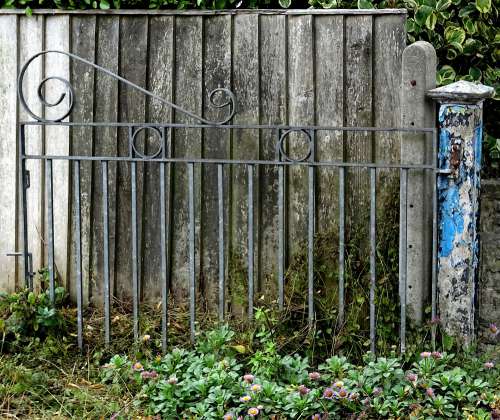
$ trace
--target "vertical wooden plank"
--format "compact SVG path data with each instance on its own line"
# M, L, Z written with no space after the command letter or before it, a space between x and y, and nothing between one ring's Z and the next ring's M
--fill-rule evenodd
M204 82L203 93L205 118L215 121L223 120L228 112L227 108L216 109L208 100L210 93L216 88L231 88L231 16L226 16L204 17L204 30L203 34L204 50L203 77ZM218 249L216 245L218 241L218 200L217 165L205 165L202 169L202 192L201 235L202 247L200 289L209 309L216 311L218 299ZM230 130L212 129L205 129L203 135L203 157L210 158L228 158L230 150ZM225 97L216 95L214 99L215 103L227 100ZM230 168L226 167L224 172L229 173ZM229 178L226 175L225 181L226 185ZM230 203L226 196L224 202ZM224 189L228 191L227 184ZM227 215L223 218L227 221Z
M406 41L405 24L405 15L383 15L374 17L373 38L374 59L373 66L373 109L374 127L401 127L401 114L394 111L400 109L401 83L401 71L402 55ZM379 133L374 134L375 142L375 162L398 162L400 154L400 135L393 133ZM378 171L378 178L383 175L385 184L396 181L396 172L387 171Z
M286 49L287 36L286 31L286 16L261 15L260 23L260 124L285 124L287 120L287 77L286 70L287 66ZM268 166L259 167L260 171L261 204L260 209L260 227L259 262L260 271L259 276L260 288L268 292L277 289L278 212L278 171L276 167ZM264 160L276 160L277 130L261 130L261 141L260 158Z
M58 277L58 284L67 287L68 273L69 227L69 162L60 160L53 163L53 189L54 211L54 249L55 267ZM48 16L46 20L45 43L47 50L53 50L70 51L70 16ZM61 126L45 126L45 150L48 155L56 155L67 156L69 152L69 128ZM70 77L69 58L60 54L47 54L45 58L45 77L58 76L69 81ZM60 96L64 87L60 82L52 81L45 84L45 96L52 102ZM58 107L46 107L46 119L53 119L65 113L68 107L68 94Z
M339 127L343 125L344 94L343 89L344 43L343 16L315 16L315 47L314 52L315 56L316 104L316 125ZM336 229L338 218L338 170L326 167L317 169L317 178L316 182L317 196L318 232L329 233ZM317 142L317 160L322 161L339 161L343 159L343 133L339 131L319 131L316 136Z
M11 292L16 288L16 259L12 257L7 257L6 253L16 251L16 198L18 181L16 173L17 161L16 106L17 102L16 89L18 40L17 16L0 16L0 72L1 76L0 81L0 131L1 135L0 148L0 180L3 184L0 193L0 290ZM18 246L22 246L21 240Z
M103 231L102 202L103 196L101 164L97 162L93 166L92 206L91 210L92 218L92 235L91 250L92 254L91 275L91 302L102 307L104 290L103 277L104 264L103 255ZM97 64L113 72L118 73L119 53L119 31L120 23L119 18L110 16L98 16L96 22L96 50L95 55ZM96 70L95 74L94 121L118 121L118 82ZM117 167L115 162L110 162L108 166L108 196L109 240L109 262L110 268L111 290L114 291L115 265L116 200L117 183L116 178ZM117 129L112 127L94 129L94 156L117 156Z
M290 125L314 125L315 119L314 74L314 42L312 16L289 16L288 21L288 112ZM292 258L303 249L303 245L307 237L308 193L307 167L290 167L288 171L288 246L289 256ZM308 152L307 139L303 133L291 133L288 138L286 146L288 151L288 155L294 159L302 159Z
M147 164L145 169L144 202L144 220L155 222L143 224L144 249L143 260L143 295L146 300L160 301L161 292L160 283L161 279L160 266L161 259L160 250L160 233L159 224L160 199L159 195L160 187L160 175L159 164ZM160 16L150 18L149 29L149 58L148 89L152 92L167 100L172 100L174 39L174 18L170 16ZM153 99L148 101L148 120L152 122L161 122L166 123L172 121L172 109ZM167 166L165 172L165 180L166 186L171 175ZM165 153L167 156L170 145L170 138L167 136ZM171 199L168 187L166 197L167 201ZM166 203L166 209L171 207ZM165 134L169 136L169 130Z
M373 121L372 108L372 16L345 16L345 67L344 74L345 86L344 125L355 127L371 127ZM367 169L353 169L348 171L347 182L347 205L346 214L348 225L356 229L362 229L363 237L368 237L368 225L369 179ZM373 138L371 133L351 133L346 133L346 140L345 159L350 162L371 162L373 158L372 142Z
M202 111L202 79L200 75L202 71L202 17L183 17L175 17L175 103L189 111L200 115ZM172 289L174 296L183 303L187 302L189 275L188 244L188 182L187 165L183 163L175 164L174 175L174 196L175 210L173 216L173 238ZM201 129L176 129L173 141L174 157L200 157L202 152L201 135ZM196 273L199 273L199 218L198 216L201 202L200 185L200 165L195 165L194 181L195 195L194 199L196 224L195 229L195 261ZM179 112L175 112L175 123L197 123L193 119Z
M44 267L44 234L45 228L43 220L44 211L43 162L29 159L26 163L26 169L30 171L31 184L27 195L28 213L28 240L29 250L33 256L33 266L35 270ZM32 16L31 18L25 17L19 18L19 68L33 55L44 50L44 16ZM42 105L37 95L37 89L43 77L43 59L38 59L31 63L24 78L23 91L28 105L36 115L43 115ZM26 152L32 154L43 154L43 127L31 127L26 129ZM23 121L33 121L32 117L27 114L24 109L20 107L19 119ZM22 212L19 212L19 232L22 233Z
M82 287L83 303L87 305L89 297L89 288L91 253L91 227L92 215L91 210L92 188L92 162L82 162L80 166L81 240ZM71 64L71 78L77 97L71 118L73 122L93 122L94 90L95 73L93 68L74 59ZM71 37L71 52L91 62L95 61L96 55L95 48L96 16L73 16L72 20ZM92 156L93 148L93 129L89 127L72 127L70 137L71 155ZM73 277L77 269L77 246L74 242L76 231L76 218L78 211L75 207L75 196L71 194L71 244L70 265L69 269L71 285L70 291L72 298L76 301L76 289L73 285Z
M234 15L233 26L233 90L236 96L238 105L238 111L234 119L235 124L254 124L259 122L259 18L257 14L242 15ZM244 165L234 165L232 174L231 237L229 269L232 277L230 283L232 312L241 316L245 310L248 283L247 264L248 257L247 234L248 213L247 208L248 185L247 172ZM259 134L257 130L234 130L232 142L232 159L250 159L259 157ZM259 225L258 221L254 219L255 226Z
M117 296L131 296L133 266L130 252L132 241L132 231L131 227L132 207L131 165L126 162L119 162L117 169L116 222L116 283ZM120 21L120 75L126 79L140 86L146 86L148 26L147 17L123 16ZM146 117L145 112L146 98L144 94L121 83L119 89L119 121L124 122L134 122L143 123ZM138 252L139 258L137 262L139 276L141 280L142 220L143 174L144 164L137 164L137 196ZM123 156L128 156L129 150L128 128L118 129L118 155ZM140 139L136 144L143 150L140 146Z

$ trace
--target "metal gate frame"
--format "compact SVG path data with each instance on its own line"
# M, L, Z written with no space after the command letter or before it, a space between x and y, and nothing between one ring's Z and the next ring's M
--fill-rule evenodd
M83 348L83 316L80 183L80 161L92 161L101 165L103 242L104 316L104 338L107 345L111 338L111 307L109 261L108 180L108 163L112 161L126 162L131 168L132 241L133 287L133 328L135 341L139 339L139 294L136 169L139 162L160 164L160 225L162 312L162 349L166 351L168 334L167 327L168 318L169 266L167 255L170 209L166 208L165 170L175 165L186 165L188 176L188 244L189 266L189 307L191 340L195 340L196 298L195 248L195 201L194 171L195 165L216 165L218 182L218 312L220 319L224 320L225 302L224 170L227 166L238 165L247 167L248 249L254 250L253 188L255 167L262 165L278 167L278 305L281 310L284 305L285 252L285 167L300 166L308 168L307 272L308 282L308 320L310 327L314 322L314 261L315 211L315 168L328 167L339 170L339 320L344 318L345 272L345 188L346 170L350 168L366 168L370 175L370 349L375 352L376 330L375 296L376 282L376 179L378 170L393 169L400 171L400 226L399 259L400 333L400 351L404 352L406 347L407 209L408 171L423 170L433 174L432 203L432 266L431 293L432 317L436 317L436 268L437 212L436 181L439 174L450 173L439 169L437 162L437 128L399 128L268 125L236 125L230 123L236 112L236 97L228 88L217 88L209 94L210 106L227 109L227 117L219 121L211 121L182 108L100 66L68 52L50 50L35 54L23 65L18 78L18 95L20 104L34 121L19 121L19 167L22 193L21 200L22 210L24 275L26 287L32 290L34 274L28 244L28 221L27 192L30 182L26 164L28 160L44 161L46 181L47 248L49 279L49 295L53 302L55 291L54 242L53 161L72 161L73 171L73 191L76 209L76 233L74 240L76 255L76 279L78 346ZM25 99L23 84L27 69L34 60L48 54L60 54L85 64L193 119L195 123L137 123L121 122L85 123L64 121L72 112L76 97L72 84L62 77L50 76L41 81L37 89L38 98L44 107L56 107L68 101L68 109L57 118L47 119L32 112ZM324 161L315 159L318 131L377 133L425 133L432 137L433 164L397 164L365 162ZM171 131L179 128L232 130L239 129L270 130L274 133L276 153L274 160L263 160L195 158L174 158L167 152ZM128 156L95 156L26 154L26 130L28 126L103 127L125 127L128 131ZM143 154L135 145L136 136L143 130L151 130L160 140L158 151L152 154ZM296 158L286 154L286 144L291 134L304 136L308 149L304 156ZM248 317L252 320L254 295L253 252L248 252ZM49 102L44 95L44 84L54 79L67 88L55 102Z

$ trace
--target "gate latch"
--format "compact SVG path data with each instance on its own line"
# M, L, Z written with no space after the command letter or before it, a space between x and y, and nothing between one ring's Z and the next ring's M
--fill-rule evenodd
M24 187L27 189L30 188L30 171L26 170L25 173Z

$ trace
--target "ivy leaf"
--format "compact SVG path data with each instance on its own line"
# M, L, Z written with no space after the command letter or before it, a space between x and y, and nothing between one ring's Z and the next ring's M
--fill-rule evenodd
M476 31L476 26L473 20L469 18L465 18L463 21L463 25L468 34L474 34Z
M279 0L279 3L282 8L288 8L291 4L291 0Z
M475 3L476 8L482 13L488 13L491 9L491 0L476 0Z
M429 16L426 20L426 27L431 30L434 30L437 22L437 15L434 13L433 13L429 15Z
M480 81L482 76L482 74L481 70L476 67L471 67L469 70L469 74L471 77L473 81Z
M25 10L25 12L26 16L31 17L33 13L32 9L28 6L27 6Z
M446 10L451 4L451 0L439 0L436 5L436 10L440 12Z
M110 5L108 1L106 0L101 0L99 4L100 9L105 10L106 10L110 9Z
M465 41L466 35L465 31L462 28L454 26L450 26L446 27L444 35L447 42L451 44L454 43L461 44Z
M418 8L415 14L415 22L421 26L424 26L427 19L432 13L433 12L433 8L429 6L423 5Z
M471 3L464 7L465 8L460 9L459 14L458 12L459 17L464 17L469 15L476 11L476 9L475 5Z
M373 9L374 7L374 6L371 0L358 0L357 5L358 5L358 9Z
M418 34L420 32L420 28L413 19L408 19L406 22L406 29L408 33L412 33L414 32Z

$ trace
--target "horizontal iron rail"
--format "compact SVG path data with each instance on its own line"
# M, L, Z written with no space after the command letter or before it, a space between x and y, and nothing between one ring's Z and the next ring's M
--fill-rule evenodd
M274 129L298 131L303 130L328 131L368 132L396 132L419 133L436 133L438 129L434 128L393 127L355 127L333 126L322 126L306 125L302 126L290 125L272 125L250 124L211 124L169 123L143 123L121 122L63 122L31 121L23 121L18 124L29 126L61 126L94 127L133 127L137 128L144 127L167 128L203 128L226 129L267 129L272 130Z
M451 172L447 170L440 170L433 165L425 164L403 164L381 163L349 162L336 162L332 161L316 162L276 161L278 160L236 160L222 159L200 158L164 158L150 159L109 156L73 156L51 155L26 155L22 158L32 160L62 160L101 161L149 162L166 163L189 163L237 165L243 165L247 164L256 165L297 166L303 166L307 167L311 166L318 167L324 166L328 167L349 168L369 168L392 169L419 169L434 170L438 173L443 174L447 174Z

